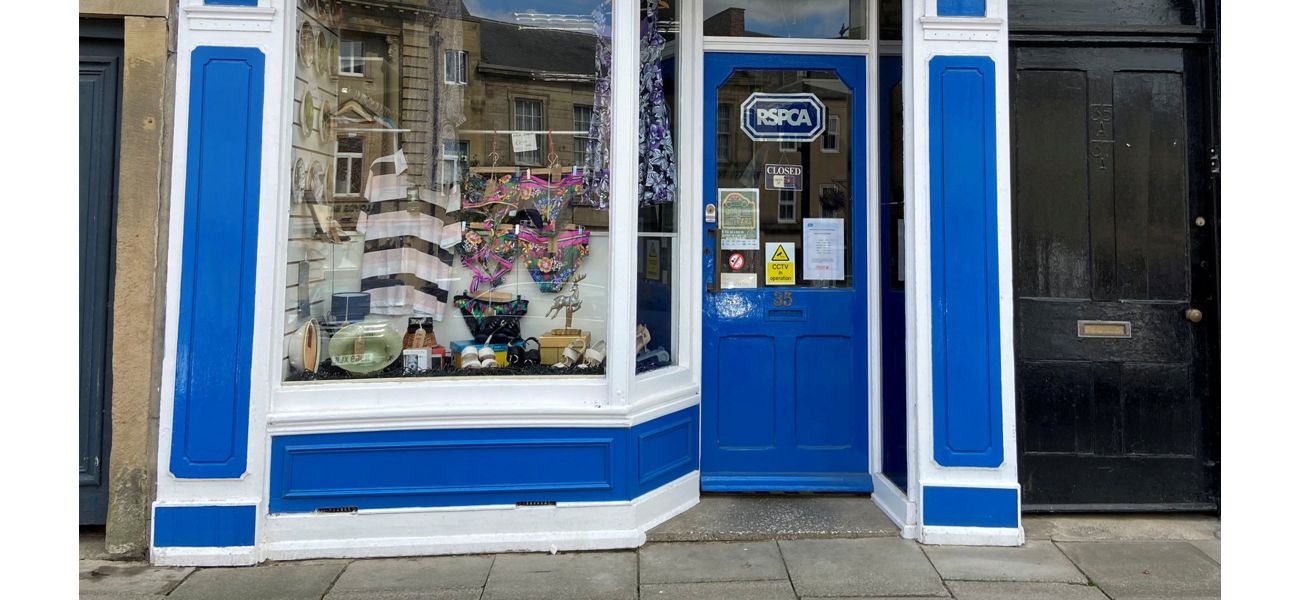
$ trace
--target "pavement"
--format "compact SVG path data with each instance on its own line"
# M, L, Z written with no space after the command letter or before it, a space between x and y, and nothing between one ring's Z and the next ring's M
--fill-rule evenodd
M896 529L868 498L852 496L706 496L699 506L647 533L648 543L636 550L622 551L294 561L235 568L164 568L136 562L102 560L102 540L92 531L81 533L80 597L84 599L167 600L526 600L707 599L801 600L865 598L954 598L958 600L1010 600L1047 598L1063 600L1188 600L1220 597L1220 521L1210 516L1090 515L1025 516L1026 544L1018 548L927 546L899 538Z

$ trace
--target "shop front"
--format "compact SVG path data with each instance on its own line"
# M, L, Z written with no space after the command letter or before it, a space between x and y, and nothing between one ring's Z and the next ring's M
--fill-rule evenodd
M265 560L637 547L648 529L688 509L708 492L868 492L906 536L930 543L1021 544L1015 446L1010 313L1005 2L964 0L782 2L746 0L183 0L180 11L165 354L151 557L159 564L251 564Z

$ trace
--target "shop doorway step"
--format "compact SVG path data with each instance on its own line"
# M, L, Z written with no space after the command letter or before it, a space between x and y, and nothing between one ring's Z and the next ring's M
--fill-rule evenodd
M743 541L844 538L895 537L900 531L867 494L703 494L698 505L647 532L647 542Z

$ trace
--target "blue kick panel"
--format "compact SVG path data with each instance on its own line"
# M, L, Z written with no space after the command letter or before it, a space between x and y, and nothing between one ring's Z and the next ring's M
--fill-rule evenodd
M938 463L945 466L996 467L1003 463L998 290L998 253L996 171L995 67L991 58L980 56L937 56L930 61L930 205L934 455Z
M256 505L224 505L220 506L160 506L154 510L154 547L226 547L255 545Z
M631 500L698 469L698 410L693 407L629 428L535 428L418 430L274 436L272 440L270 512L275 513L305 512L334 507L381 508L483 505L538 501L575 502Z
M985 16L985 0L938 0L937 8L939 16L974 17L981 17Z
M1019 526L1019 507L1017 490L1004 488L975 488L924 486L922 504L923 524L931 526L1003 527L1012 528Z
M254 48L198 47L192 54L187 164L173 425L169 470L178 478L238 478L246 471L248 422L261 157L264 55Z
M254 7L258 5L258 0L205 0L204 4L210 5L243 6Z

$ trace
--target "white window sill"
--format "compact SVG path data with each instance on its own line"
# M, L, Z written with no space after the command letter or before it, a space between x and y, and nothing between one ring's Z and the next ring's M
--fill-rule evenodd
M976 17L944 17L926 16L920 18L924 39L928 40L951 41L996 41L1004 23L1004 19L998 18Z

